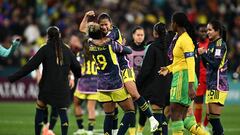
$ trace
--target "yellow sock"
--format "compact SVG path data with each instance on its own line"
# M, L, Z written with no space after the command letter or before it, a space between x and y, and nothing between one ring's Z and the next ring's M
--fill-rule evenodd
M178 132L173 132L172 135L184 135L184 132L182 131L176 131Z
M138 129L137 132L142 133L144 129L144 126L138 125Z
M129 135L135 135L136 133L136 128L134 127L132 128L130 128L128 129Z
M190 132L194 134L201 135L209 135L209 133L200 126L196 124L194 125L190 128Z

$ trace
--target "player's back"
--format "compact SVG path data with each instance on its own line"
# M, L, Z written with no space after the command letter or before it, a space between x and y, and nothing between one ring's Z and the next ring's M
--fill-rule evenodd
M97 65L98 81L98 91L112 91L122 88L123 84L120 70L118 62L117 57L110 43L106 45L102 46L89 45L89 50L93 55Z

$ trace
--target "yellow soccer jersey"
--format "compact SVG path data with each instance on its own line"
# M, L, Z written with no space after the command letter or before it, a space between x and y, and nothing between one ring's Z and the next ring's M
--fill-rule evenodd
M171 65L167 66L168 70L173 73L186 69L188 70L188 81L190 82L194 82L195 80L195 68L194 51L194 45L192 40L188 34L189 33L185 32L177 39L175 46L173 50L173 62Z

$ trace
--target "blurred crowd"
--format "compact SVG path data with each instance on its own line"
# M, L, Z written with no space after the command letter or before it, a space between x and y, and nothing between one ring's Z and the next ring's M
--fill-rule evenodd
M195 26L198 24L205 24L214 17L220 20L226 27L228 31L228 42L229 52L228 56L230 60L229 64L230 70L234 72L240 64L240 0L0 0L0 42L4 47L9 48L13 35L20 35L23 39L23 45L15 53L11 58L0 58L0 70L3 70L9 67L19 67L25 64L28 59L37 51L46 40L46 29L51 25L55 25L59 27L66 43L68 43L68 40L71 34L78 32L78 27L86 11L90 10L94 10L98 16L101 12L108 12L112 18L114 25L118 26L127 40L131 40L130 32L135 26L140 25L144 27L146 34L146 41L152 40L152 27L157 22L164 22L170 26L171 16L175 11L184 11ZM96 20L96 17L91 19Z

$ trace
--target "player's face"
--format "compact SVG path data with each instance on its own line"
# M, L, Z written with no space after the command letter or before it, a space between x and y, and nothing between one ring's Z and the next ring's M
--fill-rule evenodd
M140 44L144 41L145 35L144 30L143 29L139 29L134 32L136 33L133 33L133 39L135 43Z
M202 40L203 40L207 38L207 28L205 27L200 27L198 31L198 35L201 41Z
M81 50L83 47L78 37L73 35L74 36L71 36L69 44L71 49L73 52L77 52Z
M215 31L212 26L212 24L208 24L207 27L207 34L210 40L212 41L216 40L219 36L219 31Z
M112 27L111 21L110 23L109 19L102 19L102 21L101 19L99 23L101 31L106 34L107 32L111 30L111 25Z

